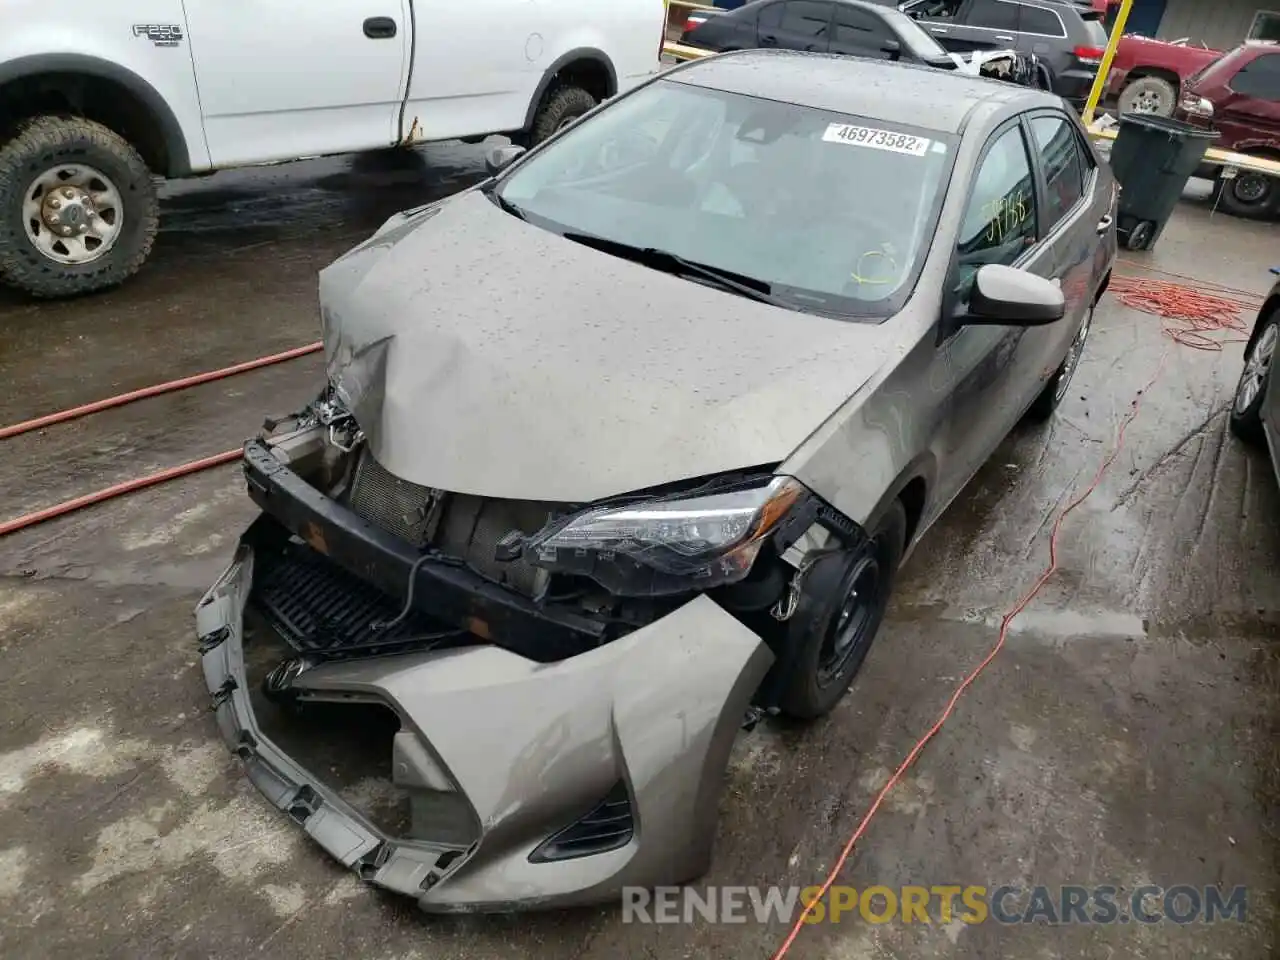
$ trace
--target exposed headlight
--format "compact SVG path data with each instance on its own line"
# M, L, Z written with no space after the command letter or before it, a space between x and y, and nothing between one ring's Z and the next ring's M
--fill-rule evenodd
M763 543L805 491L801 484L788 477L764 477L706 495L683 495L620 506L592 508L553 523L524 542L525 555L530 562L555 572L588 576L612 592L620 595L649 596L707 589L739 581L747 575Z
M1206 119L1214 117L1214 107L1211 101L1191 93L1184 93L1180 101L1181 108L1189 115Z

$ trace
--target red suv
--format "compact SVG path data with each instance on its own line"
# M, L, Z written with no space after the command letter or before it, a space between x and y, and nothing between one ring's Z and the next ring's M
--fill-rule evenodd
M1201 126L1212 126L1221 135L1213 147L1280 160L1280 46L1269 42L1249 42L1230 51L1186 80L1176 116ZM1234 178L1220 178L1220 207L1235 215L1260 219L1280 218L1280 179L1241 170ZM1210 178L1221 177L1215 168L1206 168L1197 173Z

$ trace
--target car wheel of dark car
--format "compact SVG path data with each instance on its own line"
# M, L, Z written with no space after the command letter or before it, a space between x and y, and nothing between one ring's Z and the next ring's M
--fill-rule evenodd
M908 524L903 502L895 499L883 518L875 526L866 543L850 556L831 555L811 569L805 592L821 606L817 616L795 615L788 623L787 644L797 644L794 668L778 701L782 712L797 719L814 719L829 713L844 696L866 657L882 623L895 577L905 548Z
M1270 314L1259 327L1246 350L1245 364L1234 396L1229 422L1232 431L1238 438L1252 444L1261 444L1265 438L1261 413L1275 359L1280 352L1280 308Z
M1066 356L1057 370L1028 410L1027 416L1031 421L1040 422L1047 421L1059 407L1066 396L1082 355L1093 321L1094 309L1091 308L1070 346Z
M1225 212L1238 217L1250 219L1271 219L1280 214L1280 180L1252 172L1240 171L1234 178L1219 178L1216 200L1218 206Z
M1142 114L1169 117L1173 114L1178 98L1177 88L1167 80L1153 76L1145 76L1137 79L1128 84L1120 94L1118 105L1121 114Z

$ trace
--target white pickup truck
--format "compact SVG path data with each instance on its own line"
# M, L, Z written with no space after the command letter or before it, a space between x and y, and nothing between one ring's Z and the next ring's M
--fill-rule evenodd
M0 280L36 296L63 297L111 287L135 273L148 258L158 226L155 177L181 178L233 167L452 139L479 140L496 132L528 146L658 70L666 22L664 0L160 0L0 0Z

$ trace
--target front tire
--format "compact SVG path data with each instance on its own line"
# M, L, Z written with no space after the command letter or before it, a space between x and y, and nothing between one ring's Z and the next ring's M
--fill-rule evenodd
M534 119L527 136L528 146L532 147L547 139L562 128L575 121L597 106L598 102L587 90L574 85L560 85L546 95L535 114Z
M1233 400L1229 422L1233 434L1250 445L1261 445L1264 441L1264 429L1261 414L1276 358L1280 353L1280 308L1272 312L1263 323L1249 345L1243 370Z
M837 554L822 559L809 571L799 608L788 623L787 645L796 644L796 659L778 701L781 712L796 719L813 720L830 712L842 699L862 665L880 629L906 545L908 522L903 502L895 499L883 518L874 526L865 545L849 558Z
M153 177L144 160L128 142L107 127L85 118L44 116L29 121L0 150L0 279L39 298L58 298L90 293L118 285L138 271L150 254L158 227L158 202Z

